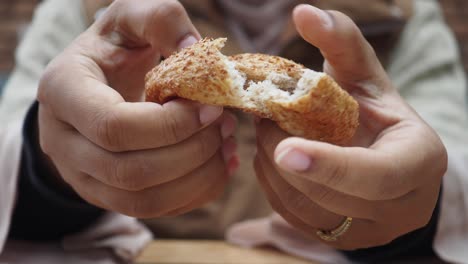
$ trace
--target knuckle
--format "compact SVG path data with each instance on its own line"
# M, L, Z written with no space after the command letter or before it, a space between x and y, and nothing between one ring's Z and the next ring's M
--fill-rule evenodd
M38 101L42 104L46 104L49 100L52 93L51 89L55 87L63 87L57 85L60 81L61 74L56 74L64 67L61 57L63 56L59 56L58 58L54 60L49 64L40 78L39 81L38 89L36 97Z
M422 127L420 134L426 135L428 136L424 137L433 142L428 150L426 155L425 160L427 160L427 164L433 164L430 168L433 174L439 178L441 178L446 172L448 168L448 155L447 150L444 145L436 134L430 130L428 131L427 127Z
M317 202L324 204L326 204L334 200L336 196L336 193L329 188L322 186L321 185L318 189L317 194Z
M403 177L399 177L403 174L397 170L399 170L397 167L388 169L380 176L376 176L375 185L373 189L369 191L369 199L376 200L384 200L384 199L388 200L396 198L403 194L407 191L404 187Z
M163 135L162 135L164 139L167 144L172 144L177 143L181 141L186 137L187 129L181 121L173 115L169 113L166 113L163 118L163 124L162 131Z
M112 113L108 113L101 116L97 117L95 122L96 136L96 143L109 151L116 152L123 151L124 147L122 141L122 135L121 137L122 130L122 126L121 119L116 115Z
M147 187L141 180L145 178L146 166L139 160L130 160L122 158L115 158L114 161L109 163L110 177L110 181L112 181L116 187L129 191L138 191L142 190Z
M437 138L438 144L435 145L438 145L437 151L435 151L436 155L436 160L440 160L441 164L442 164L441 168L442 174L441 172L441 177L447 171L448 167L448 153L447 149L441 141L442 140L438 139Z
M434 164L440 164L439 171L438 175L441 180L443 176L447 171L448 169L448 153L446 148L442 145L441 145L440 149L437 155L436 163Z
M108 180L111 184L112 185L121 188L126 185L127 171L126 165L123 165L127 163L114 157L111 157L109 161L107 162Z
M347 175L348 171L348 167L349 165L346 159L337 166L333 166L328 174L324 174L324 184L328 186L338 186L342 183L344 178Z
M43 104L47 102L50 87L53 82L55 78L55 75L53 71L49 67L43 74L39 81L39 84L37 94L37 100L41 103Z

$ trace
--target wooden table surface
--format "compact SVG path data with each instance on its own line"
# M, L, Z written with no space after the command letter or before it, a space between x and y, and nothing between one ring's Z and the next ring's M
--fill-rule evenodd
M137 264L150 264L154 263L163 264L218 264L222 263L227 264L282 264L286 263L291 264L314 264L314 263L300 259L285 255L277 251L270 249L247 249L234 246L221 241L189 240L158 240L149 244L136 261Z

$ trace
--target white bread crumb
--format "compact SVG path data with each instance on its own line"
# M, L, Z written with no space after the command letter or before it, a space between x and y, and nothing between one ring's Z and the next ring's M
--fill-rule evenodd
M231 82L232 88L236 96L236 101L241 104L236 107L249 108L255 108L263 113L268 111L265 107L265 101L287 102L291 102L305 95L318 84L319 80L326 74L308 69L304 69L302 76L298 81L284 73L270 72L265 80L257 82L247 80L246 73L239 71L236 66L238 64L222 54Z

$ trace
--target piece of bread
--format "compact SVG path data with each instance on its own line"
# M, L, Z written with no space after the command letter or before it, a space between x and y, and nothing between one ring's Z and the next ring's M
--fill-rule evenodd
M353 137L358 125L359 108L357 102L328 75L310 70L301 65L280 57L261 54L242 54L230 57L224 56L220 51L224 45L226 39L205 39L169 57L147 74L146 79L146 100L159 103L163 103L175 97L185 98L207 104L238 108L264 118L272 119L283 129L293 135L340 145L344 145Z

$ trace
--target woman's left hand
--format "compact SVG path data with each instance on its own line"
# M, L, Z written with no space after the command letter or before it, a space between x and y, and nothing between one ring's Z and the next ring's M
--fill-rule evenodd
M349 250L384 245L396 238L426 225L430 219L437 201L442 177L446 170L447 156L445 148L437 135L398 94L378 60L374 52L351 19L338 12L325 12L311 6L301 5L294 10L294 18L298 30L306 41L320 49L326 60L323 69L360 103L360 126L350 146L342 147L320 142L291 137L269 120L260 120L257 125L258 152L255 162L257 175L274 209L291 224L306 234L319 239L316 235L317 230L333 230L348 217L352 217L353 221L348 231L333 242L322 241L336 248Z

